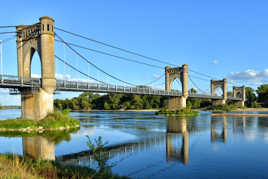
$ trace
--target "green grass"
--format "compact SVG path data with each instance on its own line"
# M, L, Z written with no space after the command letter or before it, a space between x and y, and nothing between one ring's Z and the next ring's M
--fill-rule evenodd
M80 126L80 122L77 120L68 116L69 112L69 110L68 110L61 111L56 111L53 113L48 114L47 117L41 120L18 119L14 119L0 120L0 127L1 129L18 131L23 132L22 129L23 129L29 128L33 130L31 131L28 130L28 132L33 132L37 130L39 128L43 128L45 131L48 130L64 129L77 128Z
M169 115L184 116L196 116L200 114L200 112L199 111L195 111L190 108L183 108L185 109L175 110L171 111L167 109L162 109L159 111L155 113L158 114L164 114Z
M229 105L225 104L227 105L212 106L207 107L206 110L210 110L214 113L217 113L230 112L238 108L238 106L234 105Z
M50 161L34 160L16 155L10 154L0 154L0 178L23 178L32 179L47 178L51 179L66 178L70 178L77 179L75 178L88 179L92 178L97 179L102 179L100 178L106 179L110 178L115 179L122 179L128 177L121 177L117 175L114 175L110 173L101 173L94 170L86 167L74 166L70 165L66 166L62 166L60 163Z

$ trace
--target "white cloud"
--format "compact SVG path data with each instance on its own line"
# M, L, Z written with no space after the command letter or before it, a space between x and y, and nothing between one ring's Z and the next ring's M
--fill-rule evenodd
M266 69L262 71L258 71L250 69L240 72L232 72L228 75L231 80L236 81L241 81L252 82L258 84L262 82L268 81L268 69Z
M220 62L218 60L214 60L213 59L212 64L218 64Z

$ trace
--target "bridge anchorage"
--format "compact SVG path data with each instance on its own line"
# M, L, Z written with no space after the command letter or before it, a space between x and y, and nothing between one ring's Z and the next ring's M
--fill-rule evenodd
M21 94L22 118L33 119L39 120L47 116L48 113L53 112L53 94L56 91L93 92L100 93L113 93L130 94L149 95L166 96L168 99L168 110L175 110L187 107L186 106L186 102L187 98L204 98L213 100L213 105L221 105L225 104L227 99L235 101L240 105L243 106L246 99L245 91L245 87L233 87L233 96L227 96L227 79L225 79L216 81L211 79L211 94L196 94L188 92L188 78L192 81L188 73L188 66L187 64L177 67L165 66L165 90L156 89L145 87L135 86L116 77L106 72L90 62L90 61L72 48L70 43L65 42L58 34L55 34L54 29L60 30L68 33L75 34L58 28L54 27L54 19L53 18L46 16L39 18L39 22L32 25L20 25L16 26L17 42L17 58L18 76L4 75L0 75L0 88L10 88L10 94ZM57 56L54 51L54 37L55 35L69 48L84 60L106 75L132 86L120 86L106 83L86 74L74 67L70 64L66 63L71 68L86 76L100 83L85 82L66 80L60 80L55 78L55 58L65 63L64 60ZM33 56L35 52L39 55L41 62L41 78L31 78L31 64ZM179 79L182 85L181 93L179 90L171 90L171 86L174 80ZM218 88L221 88L223 92L223 96L216 96L214 91Z

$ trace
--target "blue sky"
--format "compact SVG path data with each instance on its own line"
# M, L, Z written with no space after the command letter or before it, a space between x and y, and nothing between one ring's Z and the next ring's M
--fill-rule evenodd
M178 65L189 64L190 69L208 74L216 78L226 77L230 80L234 80L240 85L258 84L268 80L268 10L268 1L227 0L223 1L203 0L183 0L179 1L141 0L132 1L120 0L108 1L101 0L95 1L71 0L59 1L46 1L42 3L30 0L24 1L9 0L1 2L0 10L1 14L0 19L1 25L35 24L41 16L50 16L55 19L55 26L128 49ZM163 70L123 61L83 50L78 50L91 61L108 72L124 80L137 84L144 84L153 80L158 76L164 74ZM55 42L55 53L62 57L66 56L67 61L73 64L83 71L101 80L115 84L122 84L111 79L87 64L60 43ZM16 47L15 40L3 44L3 55L4 73L17 74L16 57ZM163 65L105 47L58 32L65 40L92 48L101 50L148 63L163 66ZM74 79L85 78L65 67L61 63L56 61L56 73L60 76L67 75ZM19 97L6 96L8 91L0 90L0 104L19 104ZM194 78L199 75L192 74L194 82L204 90L209 90L209 78L207 82ZM36 54L32 63L32 74L40 74L40 63ZM62 93L56 98L64 98L78 95L78 93ZM163 86L163 80L153 85L157 87ZM4 39L10 36L0 35L0 39ZM8 31L13 29L0 29L0 31ZM191 83L189 87L194 87Z

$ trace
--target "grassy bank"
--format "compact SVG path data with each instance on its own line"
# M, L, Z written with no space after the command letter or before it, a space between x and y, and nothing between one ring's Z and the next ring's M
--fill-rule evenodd
M46 131L61 130L68 130L74 128L79 128L81 123L77 120L68 116L69 112L69 110L65 110L63 111L54 111L56 112L50 114L45 118L41 120L40 120L18 119L20 118L14 119L0 120L0 131L2 132L6 131L13 132L18 132L25 133L23 132L30 133L35 132L42 133Z
M159 111L155 113L158 114L164 114L169 115L184 116L196 116L200 114L200 112L198 111L193 110L190 108L183 108L185 109L175 110L171 111L167 109L162 109Z
M208 106L210 107L205 108L205 110L208 110L212 112L213 113L220 113L227 112L231 112L238 109L239 107L235 105L229 105L225 104L227 105L212 106Z
M64 178L68 179L73 178L89 179L94 178L98 179L102 178L106 179L111 178L118 179L125 178L127 177L122 177L108 173L99 173L92 169L86 167L74 166L63 166L56 162L44 161L39 160L35 161L28 158L24 158L20 156L9 154L4 154L6 155L0 154L0 178L6 179L11 178L21 178L34 179L47 178L51 179Z

